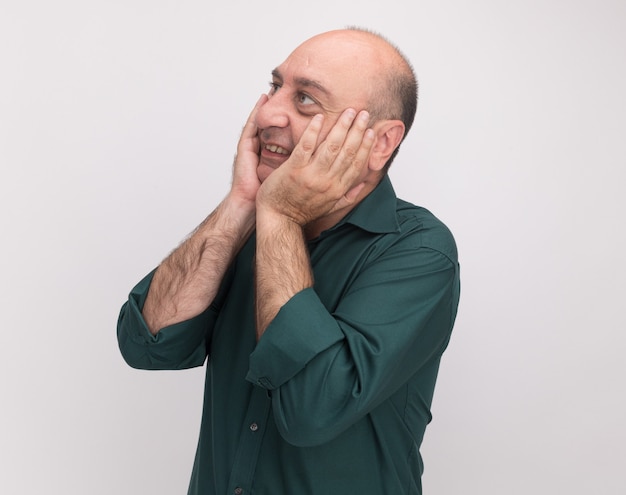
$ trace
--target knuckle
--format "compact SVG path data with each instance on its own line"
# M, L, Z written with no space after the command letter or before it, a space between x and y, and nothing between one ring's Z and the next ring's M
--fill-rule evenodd
M349 143L344 146L343 150L344 156L350 159L354 159L354 157L356 157L359 148Z
M301 143L301 149L304 153L309 154L313 152L315 148L315 142L304 141L302 142Z
M330 154L335 155L336 155L340 152L342 148L341 144L334 142L331 142L327 143L327 150Z

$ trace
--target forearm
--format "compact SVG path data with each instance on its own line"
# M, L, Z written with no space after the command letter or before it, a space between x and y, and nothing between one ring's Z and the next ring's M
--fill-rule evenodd
M163 261L156 271L143 308L142 313L150 331L154 336L163 327L186 320L198 315L208 307L215 297L226 270L253 230L255 213L253 204L241 202L227 197L216 209L184 242Z
M256 308L257 338L261 337L267 327L284 304L296 294L306 288L313 286L313 276L303 230L301 226L285 217L268 210L260 209L257 213L256 279Z
M411 237L405 237L406 244L395 249L388 244L372 242L367 259L353 265L345 258L334 262L326 257L327 270L321 269L315 288L301 291L282 306L251 355L247 380L271 391L280 389L280 393L272 393L273 412L277 427L287 441L299 445L314 445L331 439L373 409L414 375L420 373L421 386L425 386L436 363L447 345L458 302L458 268L449 258L435 251L415 248ZM337 251L328 255L337 258Z

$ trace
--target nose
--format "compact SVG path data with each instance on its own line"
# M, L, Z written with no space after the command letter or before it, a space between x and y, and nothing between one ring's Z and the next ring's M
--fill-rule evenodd
M284 128L289 125L288 104L282 90L268 96L269 99L258 109L256 117L256 124L259 129L266 129L272 127Z

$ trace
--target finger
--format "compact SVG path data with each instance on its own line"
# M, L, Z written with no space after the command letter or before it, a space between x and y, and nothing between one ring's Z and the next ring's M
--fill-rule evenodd
M341 150L345 140L357 114L354 109L348 107L341 115L328 134L324 142L320 145L316 154L316 160L320 167L330 168L334 162Z
M349 190L340 200L341 201L343 200L349 204L353 203L357 198L359 194L365 186L365 182L360 182Z
M346 165L338 179L341 189L346 192L339 199L333 207L333 211L339 210L354 203L365 186L361 173L368 166L369 158L375 139L375 132L370 128L366 128L358 147L356 154L352 156L347 155L342 157L343 150L335 160ZM348 142L360 134L362 130L362 125L369 123L369 117L365 115L361 115L356 118L361 121L361 124L355 124L349 133L353 134L347 138L343 149L347 149L352 145Z
M369 165L369 159L375 140L375 132L370 128L365 130L359 143L359 140L361 130L351 130L352 135L347 138L343 148L335 161L333 172L336 177L340 188L344 191L350 191L355 185L355 181L362 180L362 175ZM349 193L344 194L350 199Z
M294 166L306 166L310 161L310 159L316 149L318 140L322 127L324 119L323 115L317 114L310 121L297 144L292 152L290 159Z
M350 129L338 154L333 163L333 168L335 168L337 173L341 173L355 166L359 167L363 164L363 160L369 156L369 152L371 145L370 139L365 139L370 117L368 112L363 109L356 117Z
M354 181L368 165L370 156L375 139L375 132L370 128L361 134L349 136L341 152L335 161L339 163L338 175L340 174L340 181L346 187L350 187ZM358 140L360 136L360 143Z
M339 210L353 204L356 200L359 194L365 186L365 182L360 182L354 186L339 199L333 207L331 211Z
M256 116L258 112L262 105L266 102L268 98L266 94L262 94L256 103L253 109L249 115L247 120L242 130L241 136L241 140L255 137L258 129L256 123Z

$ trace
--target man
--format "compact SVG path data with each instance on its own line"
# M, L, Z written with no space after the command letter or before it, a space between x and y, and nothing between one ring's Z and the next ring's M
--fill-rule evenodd
M411 66L395 47L374 33L352 28L321 34L303 43L273 72L270 92L259 99L242 132L235 159L231 191L213 213L154 271L134 288L119 317L118 338L123 356L131 366L148 369L179 369L202 365L208 356L205 398L200 436L189 494L420 494L422 466L419 448L427 422L439 363L452 329L459 297L459 273L455 243L448 229L428 211L396 199L386 172L414 118L418 88Z

